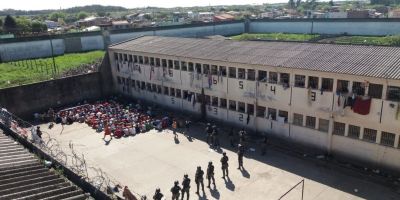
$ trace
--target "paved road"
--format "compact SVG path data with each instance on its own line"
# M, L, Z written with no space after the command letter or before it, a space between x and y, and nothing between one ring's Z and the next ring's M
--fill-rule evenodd
M181 182L184 174L188 173L192 180L191 189L191 199L264 200L277 199L300 181L305 178L304 200L312 200L375 199L379 200L388 199L400 199L400 195L391 188L371 182L362 177L352 176L316 164L307 160L270 149L265 157L260 156L259 148L254 152L248 152L244 160L245 171L237 170L237 157L235 152L226 150L230 160L230 181L225 181L221 178L222 174L219 161L222 153L211 150L203 140L201 127L194 127L189 134L193 136L191 140L179 133L179 140L175 141L171 131L158 132L154 131L127 138L113 139L107 146L102 139L103 135L96 132L84 124L75 124L69 126L65 126L63 132L59 124L49 131L45 125L41 128L60 141L63 146L67 149L69 141L73 141L76 150L84 154L89 164L100 167L114 178L120 181L122 185L127 185L136 192L151 197L156 187L160 187L167 199L171 198L170 190L175 180ZM196 167L200 165L205 170L209 161L213 161L216 169L216 189L211 190L206 188L205 195L196 196L195 191L194 176ZM300 185L281 200L301 200L301 194Z

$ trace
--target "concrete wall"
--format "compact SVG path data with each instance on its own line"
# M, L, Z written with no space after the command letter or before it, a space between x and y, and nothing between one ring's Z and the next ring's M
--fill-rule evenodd
M211 24L191 25L183 25L167 27L156 27L128 30L111 31L106 38L106 42L101 32L95 32L71 34L57 36L53 36L54 55L59 55L70 52L75 52L105 49L105 44L109 43L113 44L144 35L173 36L178 37L201 37L213 35L222 35L227 36L240 34L246 31L252 33L278 32L291 33L308 33L329 34L341 34L346 33L350 35L379 35L400 34L400 20L392 19L370 19L366 20L358 19L316 19L312 20L304 19L302 20L256 20L245 22L241 21ZM9 39L0 41L0 61L9 61L29 58L50 57L51 53L50 43L47 35L46 37L39 37L23 39Z
M100 87L101 83L101 73L91 73L72 77L48 81L26 85L4 89L0 89L0 107L5 107L11 112L22 117L32 117L32 113L36 112L45 111L51 107L56 107L73 103L89 99L96 99L101 98L104 94L104 90Z

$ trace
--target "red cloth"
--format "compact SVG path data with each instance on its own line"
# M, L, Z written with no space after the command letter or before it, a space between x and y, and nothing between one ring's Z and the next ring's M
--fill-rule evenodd
M357 113L361 115L368 115L370 111L371 102L371 98L365 99L367 100L362 99L362 97L356 97L353 108L353 110L356 114Z
M111 132L108 126L106 124L105 129L104 135L106 136L107 135L111 135Z

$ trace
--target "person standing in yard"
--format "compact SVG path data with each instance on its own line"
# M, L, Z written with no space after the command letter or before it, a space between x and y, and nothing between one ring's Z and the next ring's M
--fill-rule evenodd
M223 172L223 177L221 177L225 179L225 176L229 178L228 171L228 165L229 167L228 163L229 159L227 155L226 156L226 152L223 152L223 156L220 161L221 163L221 168Z
M236 169L244 169L243 164L244 148L244 146L240 144L237 146L239 147L238 150L237 155L238 153L238 168Z
M172 196L172 200L179 200L180 190L181 192L181 186L180 188L179 183L180 182L176 181L175 180L174 185L171 189L170 192L171 190Z
M185 199L184 198L185 192L187 195L187 200L189 200L190 186L190 181L191 181L187 174L186 175L185 173L184 178L182 182L181 200Z
M214 187L214 188L216 187L215 183L214 172L214 166L212 162L210 161L208 165L207 172L208 186L206 187L210 188L211 180L212 180Z
M177 128L177 121L175 120L173 120L172 126L174 137L177 138L178 136L176 132Z

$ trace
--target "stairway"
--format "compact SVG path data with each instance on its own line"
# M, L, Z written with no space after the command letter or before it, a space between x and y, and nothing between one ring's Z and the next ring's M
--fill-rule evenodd
M49 200L83 200L91 198L87 195L79 188L71 183L63 177L48 169L32 154L23 148L23 146L19 144L4 134L0 128L0 200L36 200L40 199Z

